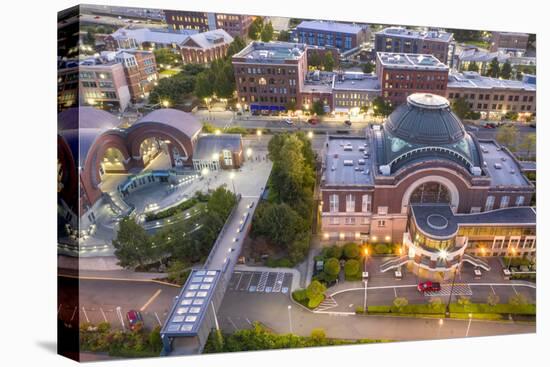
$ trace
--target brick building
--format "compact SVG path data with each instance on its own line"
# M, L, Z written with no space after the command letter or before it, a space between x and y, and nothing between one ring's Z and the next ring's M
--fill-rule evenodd
M233 42L233 38L224 29L216 29L218 30L204 32L189 36L189 37L178 46L181 54L183 63L208 64L213 61L225 57L230 44Z
M383 98L389 101L393 104L397 105L405 102L409 94L420 92L425 92L445 96L446 92L449 68L432 55L428 54L411 54L378 52L376 60L376 71L379 81Z
M527 48L528 40L529 35L527 33L509 32L492 32L491 44L490 51L497 51L501 50L507 52L525 52Z
M338 114L353 116L358 115L363 107L369 107L374 99L381 94L380 82L375 74L366 74L359 72L340 72L335 75L332 86L333 96L333 111Z
M461 121L451 112L449 101L442 97L430 94L413 94L389 116L383 126L370 126L364 136L328 136L322 155L322 164L320 194L320 211L322 239L329 242L352 240L374 245L381 243L399 243L399 257L381 266L381 272L404 265L421 276L450 278L455 268L466 261L487 270L488 265L480 256L508 256L514 248L514 256L535 256L535 211L528 206L535 191L534 186L522 175L520 165L511 152L493 141L479 140L465 130Z
M238 99L245 109L249 105L251 112L259 112L282 111L286 110L289 104L300 105L300 94L303 88L307 66L307 45L284 42L272 42L268 43L258 42L252 42L232 58L232 62L235 75Z
M375 52L403 53L422 54L429 54L434 56L443 63L452 65L452 61L454 52L453 35L447 32L432 30L434 31L415 31L400 27L389 27L375 33Z
M164 10L166 22L171 29L176 31L192 29L201 32L211 31L217 29L223 29L233 37L237 36L244 37L248 34L248 30L252 22L254 17L247 15L242 15L215 13L171 10Z
M464 98L469 104L470 109L481 113L483 118L499 119L504 116L507 112L517 112L521 120L536 114L536 76L529 75L525 75L521 81L513 80L505 80L482 76L475 72L466 72L461 73L454 73L449 76L449 80L447 86L447 98L452 102L460 98Z
M123 65L132 101L132 102L136 102L146 97L153 88L158 79L158 73L155 58L153 52L149 51L137 50L133 49L131 50L121 50L115 54L115 61L120 63Z
M297 26L295 32L300 43L304 43L313 46L325 46L334 47L342 51L346 51L357 47L368 40L369 36L369 31L368 26L328 21L303 21Z

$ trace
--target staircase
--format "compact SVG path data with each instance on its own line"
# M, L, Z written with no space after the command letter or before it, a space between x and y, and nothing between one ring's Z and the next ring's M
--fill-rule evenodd
M380 272L385 272L389 270L398 268L406 264L409 260L409 259L408 255L403 255L403 256L393 259L389 260L384 263L380 265Z
M490 271L491 268L487 262L477 257L468 254L464 254L462 260L464 262L468 262L473 265L477 267L479 267L485 270L486 271Z

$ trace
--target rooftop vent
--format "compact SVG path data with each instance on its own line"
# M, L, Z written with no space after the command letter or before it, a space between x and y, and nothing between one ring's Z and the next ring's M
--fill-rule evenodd
M344 166L353 166L353 160L344 160L343 162Z

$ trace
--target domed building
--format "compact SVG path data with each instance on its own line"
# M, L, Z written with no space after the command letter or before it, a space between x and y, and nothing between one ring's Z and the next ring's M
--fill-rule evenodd
M417 93L409 96L406 103L398 107L383 124L370 126L364 136L327 136L323 158L320 213L323 239L328 242L341 241L358 241L368 244L398 244L396 252L402 255L381 267L381 272L406 265L417 274L428 277L447 277L465 261L486 270L490 267L480 256L535 256L535 211L528 206L536 188L521 173L521 166L512 153L493 140L480 140L466 130L462 122L451 110L449 102L441 96Z

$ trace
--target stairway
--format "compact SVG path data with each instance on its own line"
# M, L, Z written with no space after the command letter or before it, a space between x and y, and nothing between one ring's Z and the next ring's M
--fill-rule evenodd
M380 272L385 272L389 270L398 268L404 265L409 261L409 257L407 255L403 255L403 256L393 259L389 260L386 262L380 265Z
M491 268L487 262L477 257L468 254L464 254L462 260L464 262L468 262L473 265L477 267L479 267L485 270L486 271L490 271Z

